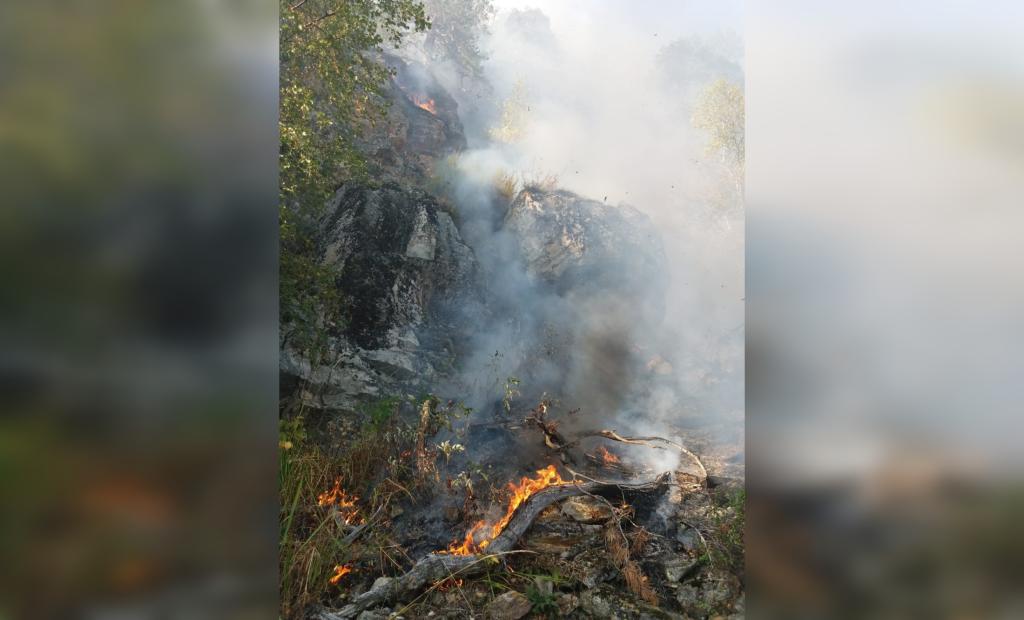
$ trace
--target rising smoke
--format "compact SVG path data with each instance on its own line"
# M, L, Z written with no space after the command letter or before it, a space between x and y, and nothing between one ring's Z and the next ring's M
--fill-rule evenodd
M501 7L483 44L485 77L494 94L492 108L464 118L470 150L459 156L453 194L462 220L462 234L477 254L495 301L495 313L482 329L462 377L474 407L490 407L507 377L519 376L525 404L545 393L568 409L582 407L580 417L563 419L569 429L609 426L633 433L669 435L683 426L699 426L732 443L740 440L743 426L743 200L717 158L705 151L707 136L690 124L696 95L718 78L742 85L742 49L735 34L735 6L702 16L682 7L676 25L657 20L632 3L613 3L602 7L558 5L541 9ZM495 197L494 180L500 174L559 187L626 214L634 208L647 218L664 260L658 278L636 271L627 259L616 279L633 282L630 296L574 296L537 282L524 268L521 246L501 223L508 202ZM477 93L467 92L445 67L432 68L465 110L482 110ZM518 106L512 139L493 139L509 105ZM663 301L657 313L638 310L654 297Z

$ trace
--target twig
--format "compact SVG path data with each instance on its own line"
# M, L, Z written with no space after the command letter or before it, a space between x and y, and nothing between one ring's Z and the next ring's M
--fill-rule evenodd
M679 523L683 524L696 532L704 548L706 553L710 554L710 548L705 538L702 533L698 527L686 521L680 520L679 519Z
M464 573L482 561L494 559L508 555L519 554L535 554L535 552L526 550L511 550L500 553L493 553L482 555L474 562L462 569L453 573L449 571L449 576L444 579L454 579L457 576ZM396 615L400 615L412 607L419 601L438 588L445 582L442 580L436 582L429 588L396 612Z
M370 518L360 525L355 528L342 540L342 544L346 546L350 545L370 526L380 513L386 504L382 504L373 514Z
M670 445L689 457L698 466L701 476L701 482L702 486L706 486L708 477L708 473L698 456L680 444L665 438L653 436L649 437L623 437L612 430L604 429L596 432L585 433L583 436L599 436L618 442L635 445L643 445L657 449L664 449L662 447L650 444L651 441L659 441Z

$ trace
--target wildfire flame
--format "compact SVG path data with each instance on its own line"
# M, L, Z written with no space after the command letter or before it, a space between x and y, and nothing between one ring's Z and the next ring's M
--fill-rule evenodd
M481 520L472 526L461 541L452 542L446 551L440 552L455 555L470 555L486 549L490 542L500 534L508 524L517 508L530 497L540 491L551 486L568 484L572 483L562 479L554 465L550 465L544 469L537 471L537 476L532 479L523 476L518 484L509 483L509 489L511 493L505 515L498 521L488 528L485 521ZM485 529L485 538L477 542L476 535L481 529Z
M352 572L352 569L350 565L339 565L334 567L334 574L329 580L329 584L336 585L340 581L342 577Z
M605 465L610 465L619 464L621 459L613 453L609 451L603 446L599 446L598 450L598 454L602 460Z
M449 577L443 581L438 584L438 590L444 592L445 592L453 588L460 588L464 583L464 579L453 578Z
M362 518L356 505L358 497L348 495L340 486L340 479L336 479L333 488L318 495L317 502L318 506L336 506L342 518L347 525L356 525L362 523Z
M436 109L435 100L432 98L422 97L415 94L411 95L411 99L416 106L429 112L436 115L437 111Z

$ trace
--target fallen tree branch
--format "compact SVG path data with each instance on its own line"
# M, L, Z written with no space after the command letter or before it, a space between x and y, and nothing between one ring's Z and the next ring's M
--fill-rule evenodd
M578 495L586 495L615 488L622 490L653 490L667 483L667 476L663 474L649 481L635 483L625 482L578 482L548 487L529 497L517 510L503 531L488 544L486 554L458 555L435 553L426 556L417 562L407 573L397 578L381 579L368 591L358 596L348 605L337 611L323 610L314 616L319 620L347 620L370 608L380 606L401 598L411 596L429 585L453 576L468 577L485 571L487 564L484 560L491 556L501 555L511 551L518 541L526 532L540 513L553 503Z
M665 438L655 436L645 437L622 437L613 430L603 429L602 430L583 434L582 437L591 436L598 436L615 441L627 444L636 445L642 445L656 449L665 449L664 447L652 444L653 441L662 442L668 444L687 456L695 463L699 470L700 474L700 479L702 486L706 486L708 478L708 473L698 456L680 444Z

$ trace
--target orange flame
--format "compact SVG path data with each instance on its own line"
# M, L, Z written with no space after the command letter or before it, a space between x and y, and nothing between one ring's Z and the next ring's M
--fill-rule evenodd
M621 463L619 457L609 451L603 446L599 446L598 453L602 460L605 465L609 465Z
M329 584L336 585L340 581L342 577L352 572L352 569L350 565L339 565L334 567L334 574L329 580Z
M437 112L434 98L421 97L415 94L411 96L411 98L414 104L418 107L436 115Z
M550 465L544 469L538 470L536 478L530 479L523 476L518 485L510 482L508 486L511 493L505 515L497 522L488 528L486 538L477 542L476 537L477 532L485 527L485 521L482 520L473 525L462 540L453 542L444 553L455 555L470 555L486 549L490 542L500 534L508 524L517 508L525 502L529 497L546 488L557 485L572 484L561 478L554 465Z
M340 486L340 479L336 479L333 488L318 495L317 502L319 506L327 506L336 505L345 523L349 525L362 523L362 518L356 505L358 497L348 495Z
M438 584L438 590L445 592L453 588L460 588L464 583L463 579L449 577L443 581Z

